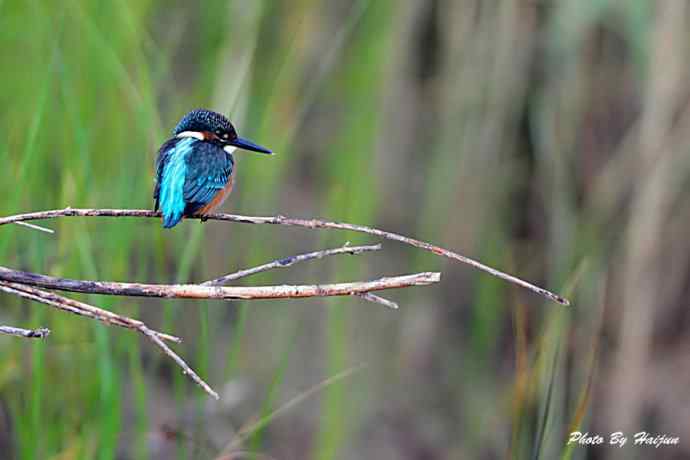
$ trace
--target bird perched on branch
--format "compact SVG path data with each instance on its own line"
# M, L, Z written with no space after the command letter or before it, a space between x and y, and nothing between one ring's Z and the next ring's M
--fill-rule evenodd
M222 204L232 190L235 167L233 152L238 148L272 155L270 150L238 136L233 126L227 118L221 114L203 109L196 109L184 116L173 131L174 137L165 142L159 150L156 162L156 181L153 195L155 202L155 210L162 213L164 228L170 228L179 223L183 216L206 215Z

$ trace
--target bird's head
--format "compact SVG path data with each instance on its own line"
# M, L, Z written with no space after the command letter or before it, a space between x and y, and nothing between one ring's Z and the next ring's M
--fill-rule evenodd
M266 154L272 154L271 150L239 137L234 127L226 117L219 113L203 109L196 109L185 115L179 122L174 130L175 137L191 137L220 144L226 152L231 153L237 148L253 151Z

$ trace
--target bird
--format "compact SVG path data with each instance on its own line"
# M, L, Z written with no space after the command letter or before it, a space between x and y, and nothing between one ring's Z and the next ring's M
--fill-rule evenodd
M232 123L222 114L204 109L195 109L183 116L173 131L173 137L164 142L158 151L155 163L154 210L162 213L162 224L164 228L171 228L178 224L183 217L200 216L203 223L205 216L221 205L231 192L236 168L233 154L237 148L272 155L272 151L249 140L239 137Z

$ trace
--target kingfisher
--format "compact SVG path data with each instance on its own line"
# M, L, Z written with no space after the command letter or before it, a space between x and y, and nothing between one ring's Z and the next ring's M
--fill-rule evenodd
M233 153L237 148L271 155L272 151L253 142L239 137L231 122L222 114L203 109L196 109L185 115L179 122L173 131L173 137L165 142L159 149L155 164L156 178L153 195L156 212L160 209L164 228L172 228L185 216L202 216L202 222L206 220L205 216L221 205L231 192L236 169Z

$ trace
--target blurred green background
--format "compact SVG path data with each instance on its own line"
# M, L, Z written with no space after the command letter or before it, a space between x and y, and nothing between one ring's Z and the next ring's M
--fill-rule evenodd
M72 296L137 318L186 340L175 348L222 396L215 403L136 332L113 328L2 295L0 323L26 327L50 326L53 334L42 342L0 336L0 457L28 459L301 459L688 458L690 454L689 346L690 229L690 73L689 5L681 0L499 0L100 1L72 0L55 2L0 0L0 182L2 215L60 207L151 208L154 154L184 112L201 106L229 114L241 134L279 152L274 158L238 153L237 187L222 210L244 214L326 218L370 225L432 241L570 296L574 306L567 309L462 265L387 241L380 253L312 262L242 280L243 285L348 281L425 270L443 271L440 285L386 292L402 308L396 312L358 299L233 302L196 302ZM160 283L198 281L296 253L376 240L345 232L191 221L165 232L156 219L66 219L42 222L57 231L53 236L12 225L0 228L0 257L4 266L65 277ZM652 448L567 445L570 431L648 433L680 436L679 446Z

